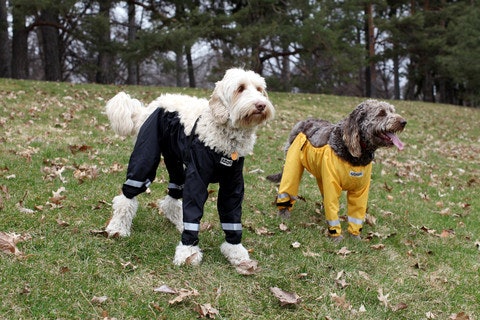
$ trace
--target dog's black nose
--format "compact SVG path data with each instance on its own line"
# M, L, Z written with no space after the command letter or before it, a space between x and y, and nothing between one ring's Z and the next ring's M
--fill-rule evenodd
M404 128L406 126L407 122L405 119L403 119L400 121L400 125Z
M257 110L261 112L265 110L266 106L266 104L264 103L256 103L255 106Z

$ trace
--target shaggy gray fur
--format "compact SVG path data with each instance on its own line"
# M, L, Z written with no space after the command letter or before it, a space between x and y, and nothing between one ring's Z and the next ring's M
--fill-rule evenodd
M305 134L312 145L316 147L321 147L328 143L337 155L344 160L355 166L364 166L369 164L374 158L374 152L381 147L389 147L396 145L400 150L404 146L395 134L404 130L407 121L395 112L395 108L389 103L370 99L365 101L357 106L346 118L335 124L333 124L325 120L311 118L298 122L293 128L289 136L285 149L286 153L297 135L301 132ZM280 173L266 177L273 182L280 182L282 174Z

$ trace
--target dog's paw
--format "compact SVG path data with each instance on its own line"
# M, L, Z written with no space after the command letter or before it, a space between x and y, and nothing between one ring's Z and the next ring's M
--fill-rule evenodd
M265 178L268 180L274 183L280 183L282 177L282 173L279 173L275 174L269 175Z
M199 247L190 245L184 245L180 242L176 248L175 255L173 261L174 265L180 266L185 264L188 265L199 265L202 260L203 255Z
M277 214L280 218L285 219L290 219L291 214L290 211L291 210L286 209L288 208L282 208L284 209L280 209Z
M240 243L241 244L232 244L225 242L221 245L220 250L221 252L227 259L232 265L237 266L242 262L250 260L249 254L247 249Z

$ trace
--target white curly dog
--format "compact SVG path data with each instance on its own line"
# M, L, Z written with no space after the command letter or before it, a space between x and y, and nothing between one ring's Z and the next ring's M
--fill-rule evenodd
M200 222L208 195L208 183L219 183L217 207L222 228L225 234L225 241L220 248L222 253L232 265L236 266L245 261L251 261L248 252L241 243L242 233L241 219L244 190L243 169L244 157L253 151L258 126L273 118L275 110L268 97L264 78L252 71L235 68L227 70L222 81L217 82L210 100L179 94L164 94L145 107L142 103L123 92L119 93L107 103L106 112L113 130L120 136L132 135L136 137L135 145L129 161L126 180L122 187L122 194L113 199L113 214L105 230L109 237L130 235L132 222L138 207L136 196L144 192L155 178L157 169L162 155L169 176L168 195L158 202L159 208L165 215L182 233L181 240L177 247L173 262L177 265L187 264L198 265L202 259L202 252L198 245L199 240Z

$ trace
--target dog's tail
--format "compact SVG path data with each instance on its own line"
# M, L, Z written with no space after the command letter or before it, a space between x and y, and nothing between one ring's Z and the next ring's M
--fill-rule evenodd
M268 180L274 183L280 183L282 176L282 172L279 173L266 176L267 180Z
M146 109L140 101L132 98L124 92L120 92L108 101L106 107L106 112L112 128L115 133L121 136L127 136L131 135L136 136L140 127L145 119L142 115Z

